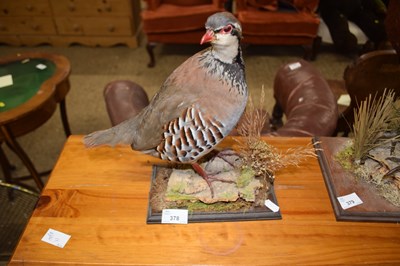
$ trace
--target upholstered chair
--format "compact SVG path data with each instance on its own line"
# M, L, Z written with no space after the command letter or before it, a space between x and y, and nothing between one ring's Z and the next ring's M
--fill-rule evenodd
M116 125L131 117L133 117L139 113L143 108L149 104L148 96L143 87L136 83L128 80L117 80L108 83L105 88L103 92L106 105L107 112L109 116L112 126Z
M350 105L340 111L336 132L347 136L354 122L354 111L358 110L358 105L370 95L373 97L378 97L382 95L385 90L393 90L398 98L400 95L400 60L398 55L395 50L377 50L362 55L345 69L343 77L343 81L329 81L333 89L333 91L348 94L350 98ZM335 88L335 82L343 86L340 88ZM336 96L338 99L339 95Z
M284 1L280 0L236 0L236 13L238 18L242 25L244 38L243 43L259 45L296 45L301 46L305 49L304 58L308 60L315 59L322 38L317 35L320 21L316 11L319 1L317 0L288 0Z
M268 134L278 136L331 136L335 133L338 115L338 109L336 99L327 82L322 75L312 64L304 60L301 59L284 65L279 68L275 77L273 86L274 96L276 102L272 113L271 124L276 130ZM281 120L285 114L285 123Z
M174 44L199 44L201 38L205 31L204 26L206 21L209 16L217 12L224 10L224 0L145 0L147 7L142 11L141 15L143 30L147 39L147 50L150 58L149 67L154 67L155 63L155 59L153 50L157 43Z

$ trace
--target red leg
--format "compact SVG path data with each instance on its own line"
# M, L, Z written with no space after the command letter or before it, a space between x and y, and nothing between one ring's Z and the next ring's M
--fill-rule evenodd
M210 189L212 198L214 197L214 192L212 187L210 178L209 176L204 170L198 163L193 163L192 166L195 171L196 172L206 181Z

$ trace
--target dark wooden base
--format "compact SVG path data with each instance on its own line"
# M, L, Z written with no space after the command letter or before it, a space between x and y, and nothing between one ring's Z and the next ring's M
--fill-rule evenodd
M263 205L262 207L254 207L249 210L241 210L229 212L189 212L188 221L189 223L198 222L216 222L239 221L268 220L277 219L282 219L280 211L276 212L273 212ZM156 174L163 168L159 166L154 166L153 169L152 181L150 191L149 203L147 221L148 224L157 224L161 223L162 211L154 211L151 203L152 191L157 177L158 178L164 178ZM277 204L277 200L272 186L270 190L268 198L273 202ZM233 204L231 203L225 203L228 204Z
M327 137L316 137L312 139L318 155L318 158L325 182L336 217L337 221L353 221L376 222L400 222L400 207L395 206L378 194L377 188L373 185L368 183L360 178L356 178L351 172L345 170L335 159L336 154L344 148L350 139L349 138ZM357 194L363 202L363 204L344 210L343 210L336 197L347 195L354 192Z

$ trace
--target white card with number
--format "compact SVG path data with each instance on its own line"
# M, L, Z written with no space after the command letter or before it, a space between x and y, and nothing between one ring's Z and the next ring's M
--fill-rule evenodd
M178 209L164 209L162 212L162 218L161 223L170 224L187 224L188 222L188 210Z
M278 212L280 208L279 207L279 206L275 204L275 203L268 199L266 200L265 201L265 206L271 210L273 212Z
M62 248L64 248L64 247L69 240L71 236L69 235L50 228L42 238L41 240L49 244Z
M13 79L11 74L6 75L2 76L0 78L0 88L9 86L13 85Z
M344 106L350 106L351 100L350 95L348 94L342 94L337 101L337 104Z
M363 202L358 196L356 193L352 193L344 196L338 197L337 198L342 208L345 210L352 207L362 204Z
M42 70L46 69L48 67L46 65L42 64L37 64L36 67L37 69Z
M294 62L296 63L291 63L289 66L290 70L294 70L300 68L301 67L301 63L299 62Z

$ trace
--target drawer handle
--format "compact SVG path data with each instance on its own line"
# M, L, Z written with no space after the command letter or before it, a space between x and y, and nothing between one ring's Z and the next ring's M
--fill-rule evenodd
M34 31L38 31L40 28L40 26L38 25L32 25L31 27Z
M75 32L80 32L81 30L81 29L80 25L76 24L74 24L73 27L72 27Z
M76 8L75 4L71 3L70 3L68 7L69 11L73 12L77 9Z
M29 11L33 11L34 7L30 4L29 4L27 5L26 6L26 10Z
M107 12L112 12L112 7L111 6L107 6L105 7L102 9L103 8L98 8L97 11L98 13L102 13L103 11L103 10Z
M114 25L110 25L108 28L109 32L115 32L116 29Z

